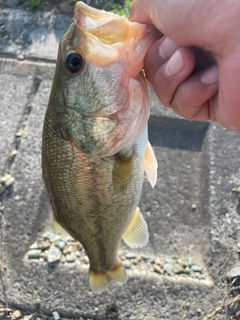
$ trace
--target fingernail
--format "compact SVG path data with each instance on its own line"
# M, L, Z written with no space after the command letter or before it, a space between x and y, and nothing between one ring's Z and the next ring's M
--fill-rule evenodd
M217 66L214 66L212 67L200 75L200 81L205 85L210 85L214 84L218 82L218 70Z
M159 47L159 55L165 60L169 59L178 48L179 46L174 42L168 38L166 38L161 44Z
M177 50L172 56L167 63L165 67L165 71L166 75L170 77L170 76L174 76L178 74L184 67L184 62L181 54L179 50Z

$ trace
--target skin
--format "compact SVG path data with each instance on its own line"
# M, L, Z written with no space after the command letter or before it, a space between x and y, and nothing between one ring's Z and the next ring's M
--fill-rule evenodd
M217 121L223 126L229 129L240 130L240 93L239 89L240 77L240 18L240 1L236 0L209 1L189 0L134 0L131 10L131 21L154 25L162 34L159 38L150 48L145 58L145 70L148 79L153 86L160 100L166 107L171 108L179 115L188 119ZM210 63L203 52L196 51L193 47L201 48L205 52L210 52L213 58ZM215 60L215 65L211 62Z

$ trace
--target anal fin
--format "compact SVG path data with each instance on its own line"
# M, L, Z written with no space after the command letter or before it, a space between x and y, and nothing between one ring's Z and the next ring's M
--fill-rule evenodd
M147 244L149 237L147 224L142 215L138 207L137 207L133 215L133 217L128 227L123 236L123 240L124 240L126 244L133 248L146 246L145 245Z
M148 141L145 153L144 160L144 170L148 179L153 189L157 181L157 170L158 164L153 150L151 145L149 141Z
M124 284L127 280L127 276L126 271L124 267L121 263L119 259L114 268L109 271L105 273L97 273L90 269L89 272L89 281L90 287L94 292L98 292L106 288L111 281L115 281Z
M66 230L59 224L54 215L53 218L53 226L55 231L59 233L68 234Z

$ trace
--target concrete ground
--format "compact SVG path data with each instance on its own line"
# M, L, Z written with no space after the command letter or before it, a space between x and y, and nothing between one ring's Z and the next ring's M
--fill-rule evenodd
M75 319L135 319L139 320L168 319L240 319L239 281L240 271L239 257L240 249L240 207L239 196L240 192L239 143L240 133L229 131L216 124L183 120L162 106L151 91L151 116L149 122L149 137L159 162L157 186L153 189L145 182L140 207L149 227L150 237L148 245L140 250L131 250L123 245L120 249L121 258L126 266L129 277L127 284L121 287L113 283L103 293L97 294L90 291L88 284L88 261L81 247L65 234L53 235L51 211L41 177L41 137L43 121L54 71L59 39L71 23L71 15L44 11L29 11L22 9L7 8L0 3L0 78L0 155L1 194L0 216L1 220L0 267L1 274L0 295L0 319Z

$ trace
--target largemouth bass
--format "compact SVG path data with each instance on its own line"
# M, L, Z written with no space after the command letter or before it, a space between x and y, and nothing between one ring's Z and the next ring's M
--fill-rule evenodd
M130 22L124 17L91 8L81 2L75 4L73 23L60 42L57 63L43 130L42 160L43 178L51 204L55 220L71 235L82 244L90 260L89 281L92 290L98 291L104 288L113 280L124 283L127 279L126 272L118 257L118 248L122 238L131 247L142 247L148 242L148 228L137 206L139 201L145 172L152 186L157 182L157 162L147 136L147 123L149 116L149 99L147 85L142 72L144 56L149 47L158 36L156 30L151 26Z

